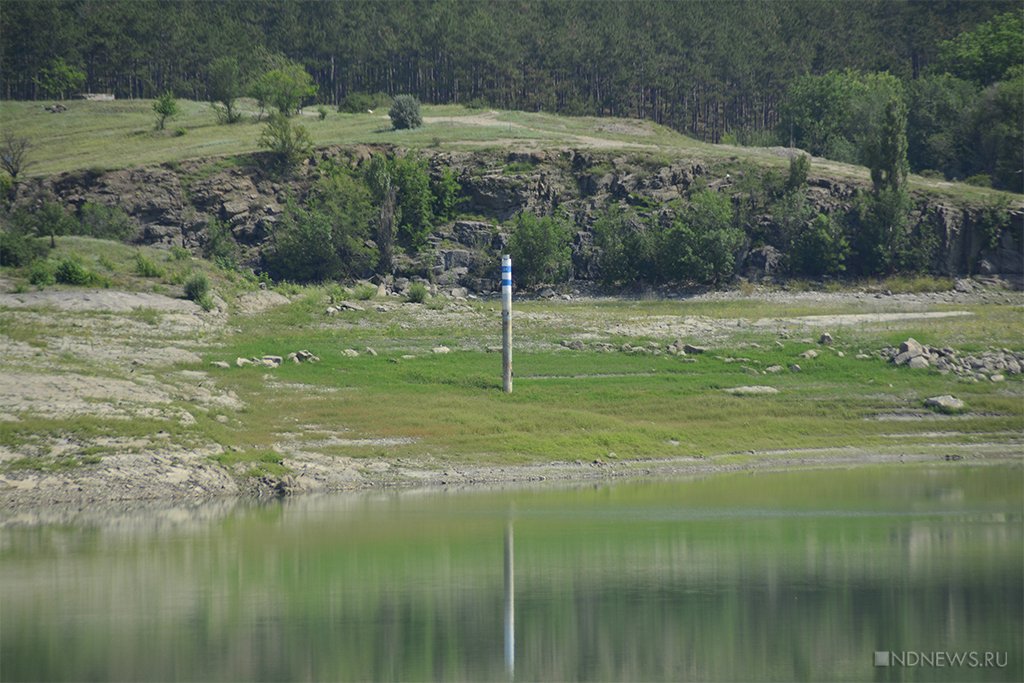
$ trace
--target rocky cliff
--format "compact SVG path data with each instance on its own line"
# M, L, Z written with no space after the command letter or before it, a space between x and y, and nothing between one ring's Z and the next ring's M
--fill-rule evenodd
M429 253L399 261L399 275L428 275L440 284L488 290L497 285L492 276L496 255L505 244L504 222L523 210L546 214L560 209L573 217L577 229L573 242L573 277L584 281L597 275L591 229L597 217L613 203L629 204L646 213L656 213L697 186L728 193L738 205L744 199L750 174L760 174L759 169L720 162L657 159L650 156L560 150L524 152L426 152L432 174L438 175L445 166L456 170L461 187L461 219L435 226ZM19 189L18 201L26 203L52 197L73 211L90 202L121 206L138 226L136 241L147 244L180 245L199 253L208 239L207 228L214 219L226 224L242 249L244 263L259 269L261 249L290 196L301 202L316 175L317 166L329 160L354 166L364 163L374 150L362 146L321 149L294 177L284 181L264 173L259 155L225 159L198 160L152 168L78 172L24 182ZM940 244L933 270L946 274L1024 274L1024 208L1011 208L1002 224L994 227L984 208L933 195L915 194L911 222L913 231ZM857 185L812 174L805 194L817 212L842 215L849 211L858 189ZM740 255L738 272L753 279L774 275L780 255L772 248L748 244ZM771 215L754 215L755 224L771 224Z

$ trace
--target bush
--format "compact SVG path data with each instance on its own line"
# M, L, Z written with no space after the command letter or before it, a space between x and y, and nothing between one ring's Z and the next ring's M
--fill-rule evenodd
M16 267L23 266L42 256L46 253L46 246L30 235L14 232L0 231L0 266L12 266Z
M399 239L408 249L417 250L423 247L426 243L432 227L434 197L430 187L430 178L426 160L410 155L402 158L395 158L391 163L391 173L392 181L397 191L397 218Z
M119 207L87 202L81 207L79 216L80 234L97 238L124 241L135 235L136 228L127 213Z
M377 292L377 288L368 284L363 284L354 288L353 295L357 300L367 301L375 297Z
M427 299L429 294L426 286L422 283L416 282L410 286L407 292L407 301L414 303L424 303Z
M199 272L193 274L187 278L183 286L186 298L201 304L204 298L209 298L210 283L207 277L204 273Z
M595 244L599 250L598 263L601 280L607 285L614 286L637 280L654 280L656 276L655 265L655 240L656 230L644 224L636 214L613 204L606 213L595 221L593 230Z
M208 225L206 231L206 241L203 247L203 256L214 261L221 267L230 270L236 267L239 254L239 248L228 225L214 218Z
M274 158L275 165L281 170L289 170L297 166L301 161L309 156L312 150L312 142L308 131L302 126L298 124L292 124L288 117L279 112L271 114L258 141L259 146L270 151Z
M164 273L163 269L158 266L155 262L147 257L143 253L138 252L135 257L135 272L140 276L150 278L158 278L163 277Z
M190 259L191 255L189 251L183 247L174 244L170 249L168 260L173 261L186 261Z
M328 114L328 111L326 107L322 105L317 107L318 114L320 121L325 120Z
M51 261L43 259L39 259L32 262L29 267L28 278L29 282L34 285L40 286L53 285L56 281L55 266Z
M57 265L55 271L55 278L57 282L72 285L88 285L95 281L95 276L85 267L77 257L70 256L62 259Z
M538 217L524 211L517 216L509 242L509 251L513 261L513 271L515 279L524 286L531 286L543 282L557 282L567 280L571 265L571 233L567 224L561 220L554 217Z
M461 186L457 179L456 172L450 167L444 167L437 181L432 183L432 191L434 198L434 215L443 220L449 220L454 217L456 208L461 190Z
M398 95L394 99L391 107L389 111L389 115L394 129L410 129L422 126L423 121L420 111L420 103L413 95Z
M837 275L845 271L845 262L849 252L849 245L841 227L830 217L819 213L809 224L805 224L794 236L790 255L792 268L797 274L813 277L828 275Z
M715 285L731 276L735 268L736 252L742 244L744 236L742 230L734 226L732 205L728 197L711 190L705 190L693 195L691 202L673 222L670 228L661 234L657 248L659 263L658 271L661 279L671 281L687 280Z
M180 109L172 92L168 91L158 97L152 106L153 110L157 115L156 130L164 130L165 126L167 120L176 116L180 113Z

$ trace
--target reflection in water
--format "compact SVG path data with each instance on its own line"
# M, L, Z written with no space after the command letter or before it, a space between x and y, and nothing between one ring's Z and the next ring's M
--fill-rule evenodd
M515 668L515 592L514 569L514 536L513 523L510 519L505 527L504 546L504 586L505 604L504 637L505 669L510 680L514 678Z
M109 525L93 520L5 528L0 536L0 680L511 680L1020 680L1024 634L1024 528L1021 517L1022 483L1020 468L961 468L809 472L756 476L732 475L690 481L499 492L424 492L309 498L228 510L187 523L130 524L120 515ZM1005 651L1009 665L1001 669L875 669L872 656L875 650Z

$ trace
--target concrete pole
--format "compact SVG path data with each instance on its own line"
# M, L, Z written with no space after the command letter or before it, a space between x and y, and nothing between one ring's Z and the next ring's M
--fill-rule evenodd
M503 392L512 393L512 352L511 329L512 285L512 270L511 257L503 254L502 258L501 275L502 299L502 350L503 372Z

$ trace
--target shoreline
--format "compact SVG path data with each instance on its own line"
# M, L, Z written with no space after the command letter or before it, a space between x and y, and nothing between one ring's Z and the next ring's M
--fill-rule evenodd
M1012 453L1013 444L958 444L887 453L856 447L737 453L702 458L688 457L593 462L589 463L557 461L524 465L474 465L436 469L402 468L397 472L330 485L311 486L300 477L264 478L221 491L168 489L134 488L135 495L99 498L101 489L90 490L70 478L48 482L39 488L25 489L6 488L0 496L0 528L63 522L86 516L153 512L170 508L215 506L219 503L229 507L285 499L384 492L485 490L496 487L519 487L570 484L608 484L649 479L698 477L740 473L762 474L810 469L845 469L876 466L987 466L1024 467L1024 453Z

